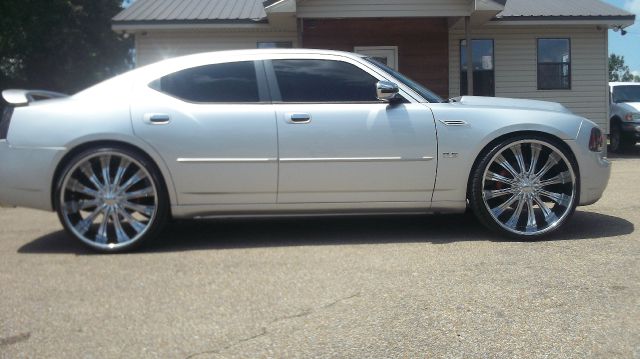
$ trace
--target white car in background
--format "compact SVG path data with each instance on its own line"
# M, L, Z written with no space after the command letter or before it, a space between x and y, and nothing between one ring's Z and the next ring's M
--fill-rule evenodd
M632 82L610 82L610 150L613 152L620 152L632 148L640 138L640 83Z
M462 213L470 206L483 224L501 234L529 240L554 232L566 222L578 205L590 205L600 199L610 176L610 162L604 157L602 131L597 125L556 103L526 100L474 97L445 100L394 70L369 58L350 53L320 50L283 49L207 53L171 59L131 71L69 97L39 91L7 90L2 95L11 104L0 121L0 203L56 211L67 233L91 247L104 252L126 251L155 236L168 219L219 216L364 213Z

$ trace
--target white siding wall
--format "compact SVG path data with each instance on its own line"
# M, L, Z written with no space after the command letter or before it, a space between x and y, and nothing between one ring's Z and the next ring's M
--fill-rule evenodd
M584 27L518 26L487 26L473 30L473 39L494 39L496 96L545 100L562 103L572 111L601 125L604 129L608 129L608 73L607 34L606 30L600 30L593 26ZM571 38L571 46L572 90L546 91L537 90L537 38ZM464 38L464 29L453 29L450 33L450 96L460 96L460 40Z
M301 18L334 18L357 17L430 17L462 16L466 16L470 15L472 5L470 0L306 0L297 2L297 16Z
M175 30L173 31L150 31L145 34L140 33L136 34L136 65L141 66L167 58L195 53L212 51L242 49L255 49L258 42L292 41L294 48L297 43L297 32L277 32L265 30L259 31L184 30Z

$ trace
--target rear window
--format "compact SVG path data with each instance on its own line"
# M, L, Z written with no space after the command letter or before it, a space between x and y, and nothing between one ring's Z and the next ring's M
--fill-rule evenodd
M245 61L201 66L182 70L165 76L154 82L152 87L162 92L186 101L200 103L236 103L259 102L259 95L254 61Z

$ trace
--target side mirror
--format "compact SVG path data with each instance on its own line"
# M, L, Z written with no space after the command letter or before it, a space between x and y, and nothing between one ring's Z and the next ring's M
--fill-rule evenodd
M379 100L391 103L396 101L401 98L399 95L399 89L398 85L392 82L388 81L380 81L376 83L377 97Z

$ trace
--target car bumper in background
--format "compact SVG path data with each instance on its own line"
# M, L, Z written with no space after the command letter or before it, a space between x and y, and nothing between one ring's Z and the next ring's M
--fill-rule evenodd
M623 132L633 136L634 137L638 139L640 139L640 123L638 122L633 122L627 123L623 122L621 128Z

